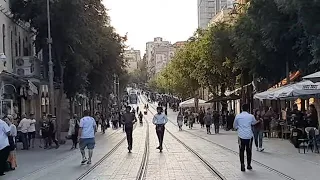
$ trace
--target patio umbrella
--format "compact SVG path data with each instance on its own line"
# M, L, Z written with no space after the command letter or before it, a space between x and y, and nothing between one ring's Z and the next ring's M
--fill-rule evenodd
M313 82L309 80L305 80L294 84L289 85L275 92L274 95L275 98L283 99L296 97L303 98L307 98L316 96L320 94L320 83L313 83Z
M303 77L303 79L308 80L310 80L314 82L320 82L320 71L317 72Z

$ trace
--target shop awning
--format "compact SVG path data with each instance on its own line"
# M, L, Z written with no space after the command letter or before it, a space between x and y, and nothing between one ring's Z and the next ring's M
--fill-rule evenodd
M182 107L195 107L195 98L191 98L193 99L190 99L180 103L179 106ZM205 102L207 101L200 99L198 99L198 105L199 107L210 106L210 104L208 103Z
M0 79L4 81L13 81L21 83L26 83L28 82L19 76L13 73L8 72L4 70L1 72L0 73Z
M37 86L34 84L29 80L28 81L29 89L30 89L32 93L37 94L39 94Z
M306 98L320 95L320 82L318 83L313 83L313 82L309 80L305 80L297 83L284 86L265 91L254 95L254 99L258 99L262 100L266 99L267 100L286 99L293 98Z
M319 82L320 80L320 71L317 72L303 77L303 79L310 80L314 82Z

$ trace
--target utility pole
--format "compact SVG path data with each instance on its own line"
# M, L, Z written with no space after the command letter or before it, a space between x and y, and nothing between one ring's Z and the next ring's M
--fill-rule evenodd
M55 114L54 111L54 87L53 82L54 74L53 70L52 53L52 45L51 28L50 11L50 0L47 0L47 12L48 30L48 37L47 41L48 45L48 59L49 59L48 63L49 71L49 98L50 112L53 116Z
M117 76L117 95L118 93L117 98L117 100L119 111L121 107L120 106L120 89L119 76Z

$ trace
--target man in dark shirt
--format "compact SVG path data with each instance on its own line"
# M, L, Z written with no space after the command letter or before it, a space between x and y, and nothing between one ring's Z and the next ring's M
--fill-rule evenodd
M133 128L133 124L137 121L135 116L134 113L129 112L131 111L131 107L129 106L126 107L126 111L122 116L122 123L123 123L127 138L128 146L129 153L131 153L133 140L132 136Z

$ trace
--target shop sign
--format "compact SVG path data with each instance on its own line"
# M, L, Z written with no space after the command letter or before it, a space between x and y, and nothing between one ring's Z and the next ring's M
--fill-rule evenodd
M318 89L318 85L303 85L303 90L317 90Z

